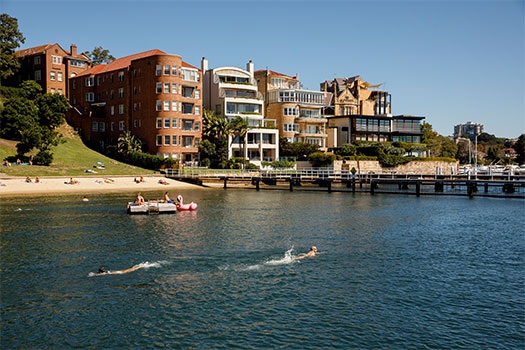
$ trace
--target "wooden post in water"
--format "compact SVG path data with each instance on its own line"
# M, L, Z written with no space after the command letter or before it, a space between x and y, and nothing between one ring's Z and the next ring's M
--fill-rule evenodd
M420 195L420 191L421 183L422 182L418 181L416 183L416 196L419 197Z
M487 183L485 183L484 186L484 192L487 193L488 193L489 184Z
M329 178L327 181L328 193L331 193L332 192L331 189L332 182Z
M260 187L260 177L256 177L255 179L256 191L259 191Z
M294 181L292 177L290 177L289 182L290 182L289 185L289 191L292 192L293 192L293 181Z
M374 195L375 185L376 185L374 180L371 180L370 183L370 192L373 196Z
M223 188L226 189L227 187L227 176L225 176L223 180L224 180Z

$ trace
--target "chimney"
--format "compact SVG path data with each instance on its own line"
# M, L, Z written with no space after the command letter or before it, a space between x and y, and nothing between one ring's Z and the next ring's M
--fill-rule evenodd
M71 44L70 47L70 55L72 56L76 56L77 54L77 46L75 44Z
M208 60L204 57L202 57L201 64L202 74L205 74L208 69Z
M252 61L251 59L247 64L246 69L251 75L252 77L254 73L254 65Z

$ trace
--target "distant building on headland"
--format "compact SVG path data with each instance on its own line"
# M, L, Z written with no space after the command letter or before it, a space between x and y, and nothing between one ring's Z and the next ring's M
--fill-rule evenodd
M330 149L359 141L386 142L397 142L420 143L422 134L421 129L421 122L425 117L419 116L401 115L391 116L391 95L386 91L377 89L383 84L371 84L362 80L360 75L348 78L338 78L320 83L320 90L328 94L329 102L324 110L324 115L328 121L328 140L327 144Z
M475 141L476 134L477 135L479 135L484 132L484 128L483 124L473 123L469 121L465 124L459 124L454 126L454 133L453 135L454 139L460 138L461 137L470 139L471 141Z
M157 49L120 58L110 63L97 65L71 78L69 99L72 107L67 116L68 122L80 130L84 139L92 146L102 150L108 145L116 145L119 137L128 130L145 144L145 152L167 158L177 159L184 164L196 164L199 160L198 150L202 131L202 74L199 69L183 61L181 56L166 53Z

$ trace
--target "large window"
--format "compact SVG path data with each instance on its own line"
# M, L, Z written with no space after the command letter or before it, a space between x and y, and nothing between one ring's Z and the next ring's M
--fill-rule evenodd
M298 124L284 124L283 129L284 132L297 132L298 130Z
M193 104L182 103L182 113L185 114L193 114Z
M257 104L247 104L237 103L227 102L226 111L227 114L240 114L244 113L249 114L260 114L260 108L261 106Z
M157 82L156 85L156 93L158 94L162 93L162 84L161 82Z
M190 81L197 82L200 80L199 76L198 71L193 69L189 69L183 68L182 71L182 79L186 81Z
M194 89L193 87L182 87L182 91L181 92L183 97L191 98L193 97L193 93Z
M286 116L297 116L299 113L299 109L297 108L284 108L283 111L283 115Z
M55 64L61 64L62 62L62 58L59 56L52 56L52 63Z
M118 75L118 80L119 82L123 82L124 80L124 72L119 72Z
M166 93L170 93L170 83L164 83L164 87L163 92Z
M171 122L170 118L164 118L164 128L170 128L171 124Z

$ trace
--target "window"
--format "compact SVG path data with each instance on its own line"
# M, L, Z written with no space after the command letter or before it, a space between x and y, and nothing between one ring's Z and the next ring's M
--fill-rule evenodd
M40 81L41 79L41 72L40 70L36 70L35 73L35 81Z
M162 102L161 100L157 100L156 103L156 111L162 111Z
M298 124L284 124L283 128L284 130L284 132L297 132L298 130Z
M191 69L187 69L183 68L182 71L182 79L188 81L192 81L196 82L200 81L199 75L197 70Z
M184 130L189 131L193 130L192 129L192 121L185 121L185 123Z
M161 135L157 135L156 140L156 144L157 146L161 146L162 144L162 137Z
M177 101L172 101L172 111L177 111Z
M178 75L177 74L177 68L176 66L172 66L172 70L171 74L174 76Z
M178 126L178 119L176 118L172 118L171 121L171 127L173 128L177 128Z
M123 82L124 80L124 72L119 72L118 75L118 80L119 82Z
M98 132L98 122L93 121L92 124L92 131L94 132Z
M119 88L118 93L119 98L123 98L124 96L124 88Z
M170 83L164 83L164 91L162 92L166 93L170 93Z
M193 104L189 104L183 103L182 106L182 113L185 114L192 114L193 110Z
M90 87L90 86L94 86L94 77L89 77L85 79L85 86Z
M56 73L55 71L51 71L50 74L50 80L54 81L55 79L56 81Z
M193 141L192 143L193 139L192 137L184 137L184 146L187 147L192 147Z
M62 72L58 72L57 75L57 80L60 82L64 81L63 80L63 74Z
M90 92L86 94L86 101L89 102L94 102L94 93Z
M194 131L200 131L200 122L196 121L194 124Z
M170 111L170 101L163 101L163 107L164 105L163 110L166 111Z
M124 114L124 106L125 105L121 104L119 106L119 113L120 115Z
M158 94L162 93L162 83L158 82L156 84L156 93Z
M58 94L61 95L63 94L63 90L62 89L58 89Z
M162 66L160 65L156 65L156 76L161 76L162 74Z
M181 92L183 96L183 97L190 98L193 96L193 87L182 87L182 91Z
M105 124L104 122L100 122L99 125L99 131L101 132L105 132Z
M124 131L125 124L124 121L119 121L119 131Z
M170 128L171 122L170 118L164 118L164 128Z
M172 83L171 87L172 91L171 92L172 94L176 94L178 93L177 84L173 83Z
M171 136L169 135L164 135L164 145L169 146L170 144Z
M172 145L176 145L178 144L177 139L178 141L178 136L176 135L172 135Z
M113 116L115 115L115 110L114 106L110 106L110 115Z
M163 128L162 127L162 118L156 118L156 125L157 129Z
M113 131L114 131L114 122L111 122L110 125L110 130Z
M200 115L200 106L195 106L195 110L194 114L196 115Z
M99 75L97 78L97 83L96 81L97 86L100 86L101 84L101 78Z
M200 99L200 90L196 89L194 93L194 98L196 99Z
M168 65L164 65L164 75L170 75L170 66Z
M283 111L283 115L286 116L296 116L300 113L298 113L298 108L284 108Z
M35 56L34 58L34 62L35 66L36 64L40 64L41 62L41 57L39 56Z
M52 63L55 64L61 64L62 62L62 58L59 56L52 56Z

